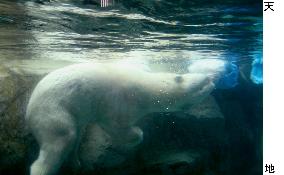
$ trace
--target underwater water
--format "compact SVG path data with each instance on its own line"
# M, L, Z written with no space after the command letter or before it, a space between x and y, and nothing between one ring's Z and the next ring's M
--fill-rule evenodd
M230 67L206 101L193 109L177 113L158 113L139 121L139 126L144 130L144 140L137 150L128 154L115 153L111 151L97 162L82 158L92 170L81 170L79 174L183 174L222 175L245 174L251 175L262 174L262 38L263 28L262 1L252 0L200 0L119 0L113 5L106 7L101 7L95 0L90 3L73 0L36 1L30 0L0 0L0 136L0 174L27 174L28 168L36 156L38 147L25 127L23 119L28 98L36 83L47 73L55 69L71 64L84 62L128 59L147 60L150 64L150 68L155 71L181 72L182 67L192 60L205 59L219 59L230 62ZM103 162L123 162L116 166L105 166ZM69 174L68 168L62 168L62 174ZM88 153L87 148L82 147L82 152Z

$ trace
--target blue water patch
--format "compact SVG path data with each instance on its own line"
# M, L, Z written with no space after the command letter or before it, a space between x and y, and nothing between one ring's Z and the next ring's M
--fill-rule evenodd
M233 63L228 63L226 67L226 70L223 76L221 77L216 85L216 88L219 89L227 89L235 87L238 83L238 78L239 70L237 65Z
M262 84L263 82L263 58L262 53L256 53L258 54L254 54L253 57L252 68L251 72L250 77L253 83L254 82L256 84Z

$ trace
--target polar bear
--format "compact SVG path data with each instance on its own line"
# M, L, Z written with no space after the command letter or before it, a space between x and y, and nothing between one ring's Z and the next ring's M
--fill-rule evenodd
M27 107L26 118L27 125L28 125L40 146L40 150L38 158L32 165L30 171L30 175L52 175L56 174L62 163L70 153L76 151L79 144L81 135L86 125L93 122L100 126L113 140L117 145L129 149L140 143L143 139L143 132L134 124L142 117L153 112L163 112L180 111L185 107L199 102L203 99L214 89L215 83L225 70L226 62L221 60L214 60L208 59L194 61L189 65L187 73L181 74L162 72L153 72L143 63L135 63L132 61L117 61L101 63L84 63L68 66L51 72L40 81L35 88L31 96Z

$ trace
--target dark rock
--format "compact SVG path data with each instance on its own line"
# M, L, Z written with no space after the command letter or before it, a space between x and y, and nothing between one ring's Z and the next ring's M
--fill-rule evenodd
M33 144L30 143L31 139L29 138L27 129L25 126L24 120L25 108L30 94L33 86L38 80L38 76L30 77L19 72L1 66L0 69L0 84L1 82L0 91L0 131L0 174L9 170L9 169L19 165L25 165L26 159L28 156L28 147Z
M262 174L262 164L263 160L262 156L263 128L263 111L262 113L263 105L263 91L262 86L256 85L251 82L247 79L242 77L240 80L240 83L236 88L228 90L216 91L213 94L219 105L221 110L225 117L225 126L228 137L227 149L226 154L223 158L226 163L226 172L232 174ZM248 162L250 163L243 163Z
M209 171L211 167L215 171L220 171L222 164L220 158L223 154L223 146L225 145L227 137L225 130L225 123L224 118L216 102L212 96L210 96L199 104L194 106L187 111L178 113L169 113L153 114L142 120L140 124L144 131L144 140L138 151L138 156L140 156L140 162L144 162L144 166L141 171L146 172L158 172L155 174L168 174L164 172L169 170L170 174L202 174ZM219 163L219 166L213 167L210 165Z

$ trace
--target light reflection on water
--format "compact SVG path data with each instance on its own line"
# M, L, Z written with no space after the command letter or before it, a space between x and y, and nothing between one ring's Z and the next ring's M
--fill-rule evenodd
M169 19L164 16L148 16L136 11L127 10L121 7L109 9L103 9L92 6L78 6L78 4L54 2L43 5L30 2L16 2L3 1L0 5L0 58L1 64L23 68L30 71L40 68L52 69L76 62L83 62L93 60L101 60L134 58L152 60L177 60L191 59L214 58L236 60L247 60L243 63L248 64L251 58L250 53L257 51L262 50L262 45L255 41L262 36L262 17L255 14L254 11L247 7L227 7L223 5L208 8L204 7L193 8L188 11L184 10L176 15L169 15Z

